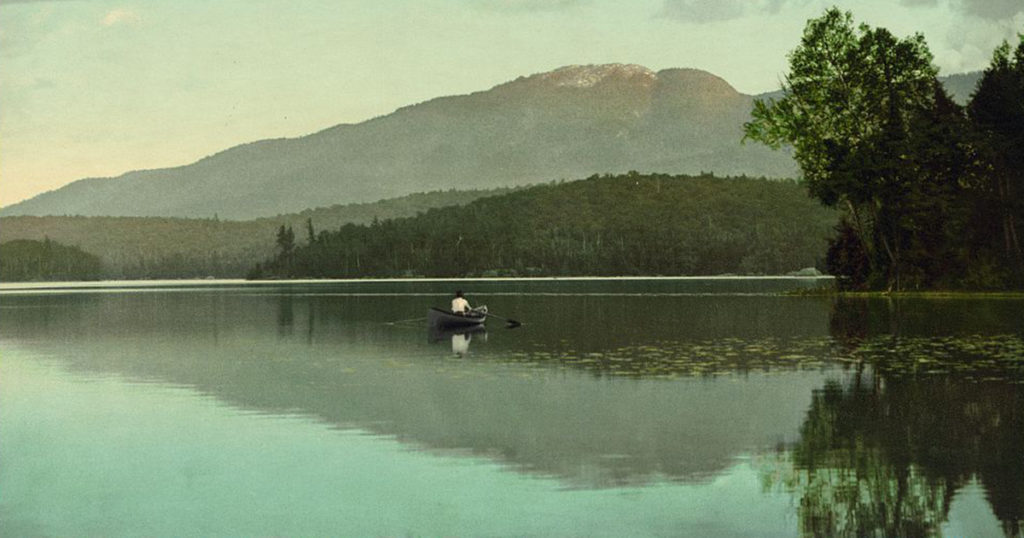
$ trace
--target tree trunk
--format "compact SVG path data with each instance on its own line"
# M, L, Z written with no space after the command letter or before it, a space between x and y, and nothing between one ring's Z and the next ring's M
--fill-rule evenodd
M1004 247L1008 257L1012 257L1013 248L1011 239L1010 216L1007 206L1007 188L1008 178L998 178L996 182L999 199L999 205L1002 216L1002 220L1004 240Z
M899 267L900 263L898 237L895 232L897 226L892 222L895 220L890 211L886 211L880 202L876 202L875 213L875 229L878 240L881 244L889 262L886 273L886 277L889 291L892 291L894 283L898 292L899 290ZM893 237L889 236L893 233Z
M1015 216L1012 208L1006 206L1006 225L1008 232L1008 236L1009 246L1019 267L1022 260L1022 251L1016 228ZM1005 187L1004 191L1006 200L1010 201L1015 200L1011 188L1010 180L1007 176L1005 180Z
M857 210L853 203L847 199L846 202L849 210L853 216L855 228L867 255L869 265L869 269L872 273L876 268L876 263L874 257L874 247L873 242L868 236L865 231L863 223Z

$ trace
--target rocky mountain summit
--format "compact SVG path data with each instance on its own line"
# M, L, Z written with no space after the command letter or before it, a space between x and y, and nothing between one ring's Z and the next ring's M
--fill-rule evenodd
M606 81L617 80L627 80L648 86L654 83L657 77L655 72L643 66L632 64L606 64L602 65L575 65L562 67L550 72L534 75L524 80L535 80L561 87L589 88Z

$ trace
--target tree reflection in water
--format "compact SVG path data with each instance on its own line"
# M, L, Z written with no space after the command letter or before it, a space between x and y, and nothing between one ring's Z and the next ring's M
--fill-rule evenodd
M1024 386L1015 367L1003 372L989 370L984 379L952 373L931 374L906 367L905 363L931 360L917 352L901 352L897 346L861 345L872 340L865 304L839 305L832 321L833 336L844 350L861 359L848 379L830 381L814 393L797 444L783 448L761 473L767 487L786 487L799 498L798 509L801 533L818 536L920 536L937 534L948 517L955 492L977 480L983 486L986 497L1006 536L1021 536L1024 519ZM895 336L902 332L913 338L914 329L898 322L893 325ZM960 353L954 360L971 361L972 357ZM898 342L893 333L887 335L888 342Z

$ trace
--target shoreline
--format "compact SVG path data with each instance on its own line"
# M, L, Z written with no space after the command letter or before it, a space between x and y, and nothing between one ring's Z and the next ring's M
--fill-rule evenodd
M826 275L816 276L775 275L769 276L712 275L708 276L636 276L494 277L444 278L440 277L406 278L320 279L279 279L257 280L235 279L178 279L21 282L0 282L0 294L38 292L126 290L145 291L168 290L250 288L305 286L337 286L377 288L390 285L409 286L424 285L428 287L448 284L481 285L488 287L495 285L521 285L531 287L546 287L558 283L608 285L621 284L625 286L647 283L670 287L673 283L688 284L726 284L748 282L798 283L802 289L764 291L763 293L791 296L872 299L967 299L975 298L998 299L1024 299L1024 291L966 291L932 290L892 292L880 291L840 291L833 288L834 277ZM721 293L726 295L737 290L693 290L686 294Z
M575 276L553 277L443 277L395 278L322 279L151 279L76 281L0 282L0 290L41 289L64 289L135 287L141 288L166 286L170 287L185 286L262 285L313 284L436 283L451 282L559 282L563 281L574 282L602 281L617 282L642 281L670 281L787 280L798 281L811 280L832 282L835 278L831 276L807 276L775 275L767 276L711 275L709 276Z
M275 279L271 280L213 279L120 280L0 283L0 295L40 293L187 291L263 290L279 292L306 292L391 294L398 293L447 293L460 288L476 294L498 293L529 294L545 293L654 294L763 294L781 295L798 290L811 291L834 287L834 279L829 276L753 276L718 275L714 276L626 276L610 277L588 276L554 277L392 278L338 279Z
M861 298L893 298L897 299L914 298L943 299L967 299L976 297L981 298L1010 298L1019 299L1024 298L1024 291L959 291L937 290L923 290L921 291L911 291L889 292L880 291L866 292L846 292L836 291L832 293L838 297Z

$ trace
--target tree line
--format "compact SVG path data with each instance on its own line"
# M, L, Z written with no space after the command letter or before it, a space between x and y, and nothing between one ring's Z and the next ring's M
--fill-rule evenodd
M100 278L103 269L99 258L76 247L63 245L46 238L42 241L26 240L15 240L0 244L0 282L38 281L96 280Z
M836 213L809 199L797 182L762 179L630 174L594 176L585 180L551 183L477 200L464 206L432 209L416 217L375 221L368 225L347 224L334 231L317 231L312 220L297 231L283 224L277 231L277 255L252 269L250 278L310 278L518 276L780 274L822 263L827 237L836 221Z
M0 243L18 240L51 241L76 246L99 257L103 268L101 278L118 279L205 278L242 278L258 261L275 254L274 242L264 232L280 225L300 227L310 218L324 228L335 228L345 223L370 223L375 218L383 219L415 215L430 208L464 204L481 197L505 193L510 189L443 191L420 193L369 203L338 205L248 221L233 221L216 218L196 219L157 217L22 216L0 217Z
M833 8L807 24L800 44L790 55L781 98L756 101L745 137L776 148L791 147L809 193L826 206L840 209L842 216L827 250L827 267L848 289L989 288L1024 287L1024 254L1020 245L1024 215L1024 35L1015 49L1006 41L997 50L966 106L956 105L939 82L931 54L921 34L900 39L885 29L854 24L852 14Z

